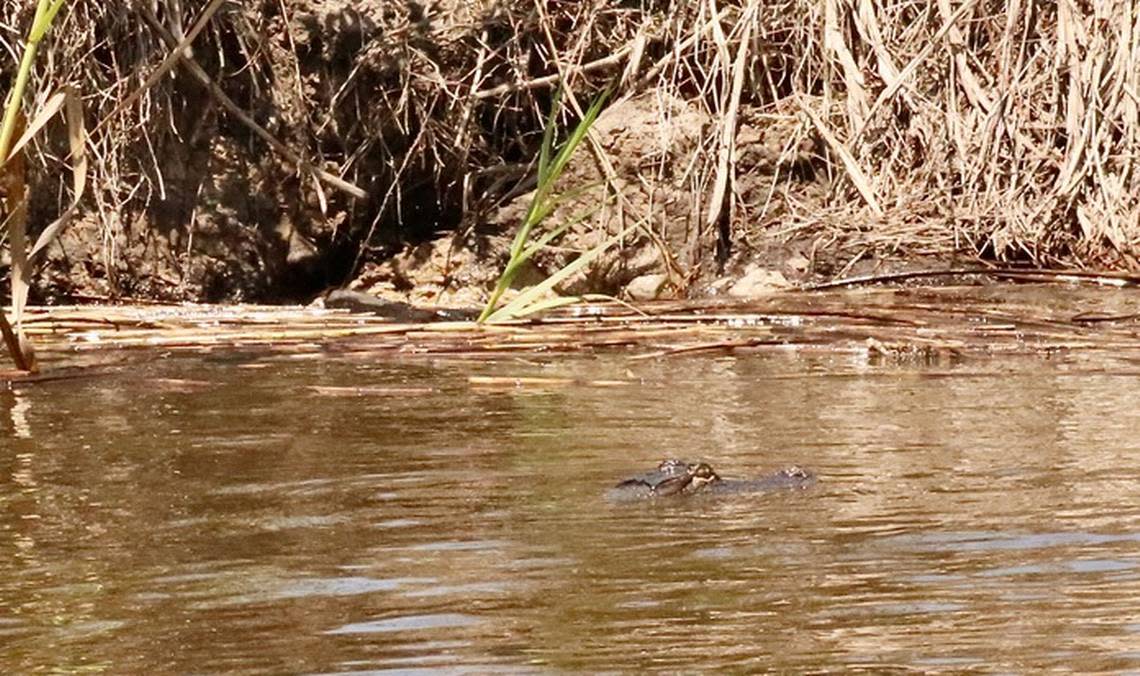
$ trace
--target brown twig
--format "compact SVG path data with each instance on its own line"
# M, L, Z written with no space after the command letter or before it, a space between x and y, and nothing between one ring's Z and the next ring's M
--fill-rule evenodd
M5 344L17 368L22 371L29 372L34 371L34 358L30 362L21 346L21 341L10 324L4 312L0 309L0 333L2 333Z
M204 8L195 23L182 39L178 41L171 51L146 79L144 83L118 102L111 112L103 117L91 132L92 136L101 129L106 123L131 106L147 91L175 66L178 61L184 56L184 52L193 42L226 0L212 0L209 4Z
M531 79L524 82L503 84L486 89L476 91L471 95L478 100L502 96L515 92L543 88L551 88L576 76L602 70L620 65L633 50L636 44L635 40L628 43L610 55L578 66L569 67L556 73Z
M358 199L365 199L369 196L366 191L343 179L314 165L277 139L236 104L217 84L201 66L181 49L181 45L165 26L160 23L149 7L143 2L137 7L145 19L180 59L182 64L209 92L215 100L290 163L321 181Z
M843 288L862 285L904 281L914 279L960 276L988 276L1036 281L1042 279L1053 281L1080 281L1105 285L1120 286L1140 285L1140 276L1127 273L1100 272L992 267L965 267L939 270L925 270L861 276L815 284L806 285L800 288L806 291L816 291Z

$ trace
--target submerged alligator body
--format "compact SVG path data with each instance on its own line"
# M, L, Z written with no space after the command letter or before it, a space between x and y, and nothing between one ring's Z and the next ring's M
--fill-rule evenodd
M708 463L690 463L675 459L669 459L660 463L655 470L623 480L606 494L612 500L621 501L703 494L741 494L783 489L803 489L814 483L816 479L811 472L795 466L755 479L732 479L720 477Z

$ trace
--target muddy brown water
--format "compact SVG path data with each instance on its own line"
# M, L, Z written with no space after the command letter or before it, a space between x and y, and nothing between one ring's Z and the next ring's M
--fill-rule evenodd
M1031 672L1050 667L1083 672L1140 670L1140 399L1135 374L1091 371L1072 359L1006 358L950 365L874 364L858 353L806 356L792 352L716 358L705 356L631 362L618 355L374 363L235 353L154 361L135 373L25 386L0 396L0 673L311 673L710 670L806 672L844 669ZM816 470L821 481L809 490L627 505L607 503L602 496L615 482L668 456L707 460L728 476L752 476L795 463ZM471 376L568 378L571 383L483 388Z

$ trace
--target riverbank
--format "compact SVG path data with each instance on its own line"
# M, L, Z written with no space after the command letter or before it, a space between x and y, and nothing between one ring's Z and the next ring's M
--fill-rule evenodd
M721 296L744 279L762 289L857 274L984 260L1083 269L1135 270L1140 181L1129 165L1140 141L1137 107L1128 93L1140 89L1132 40L1091 9L1060 5L991 15L975 3L925 2L864 11L848 5L792 0L763 8L747 2L614 9L599 0L543 8L521 2L359 6L334 0L290 0L221 8L181 63L122 110L119 105L170 52L170 39L194 24L193 9L159 3L155 10L122 2L74 6L43 46L55 66L35 72L32 91L50 92L63 82L82 81L94 165L83 214L48 250L32 292L41 301L152 299L221 302L299 302L341 285L424 302L480 302L505 259L506 246L525 211L544 126L559 82L566 94L555 120L566 129L604 86L615 85L614 97L561 185L573 195L550 219L551 227L593 209L535 262L525 281L542 277L621 228L637 224L624 243L560 291L602 293L639 299ZM29 175L32 229L59 214L59 176L35 163ZM64 138L49 135L31 155L36 160L63 153ZM9 1L0 6L7 25L23 26L27 8Z

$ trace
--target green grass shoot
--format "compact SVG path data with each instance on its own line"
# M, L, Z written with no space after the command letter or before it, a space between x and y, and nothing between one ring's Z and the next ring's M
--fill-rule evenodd
M12 309L15 322L15 332L5 319L0 324L9 351L18 368L25 371L33 371L36 367L34 352L29 342L25 341L20 325L24 305L27 299L29 271L24 217L21 204L24 198L22 189L20 195L9 195L8 212L5 219L6 231L11 257L11 289ZM3 120L0 124L0 169L7 163L14 153L13 142L24 94L27 87L38 46L64 3L64 0L39 0L14 83L8 93Z
M576 149L585 137L600 113L609 95L608 90L595 99L563 144L554 152L557 113L560 107L561 91L557 94L545 127L538 160L537 187L523 221L511 245L509 259L478 322L497 321L509 316L520 316L520 314L497 311L499 302L527 261L575 222L571 221L549 231L532 243L531 234L563 200L554 193L554 186L563 173ZM561 274L568 268L577 269L585 265L580 258L519 297L535 292L530 301L559 283L550 281L561 275L562 280L571 273ZM517 299L509 307L518 308Z

